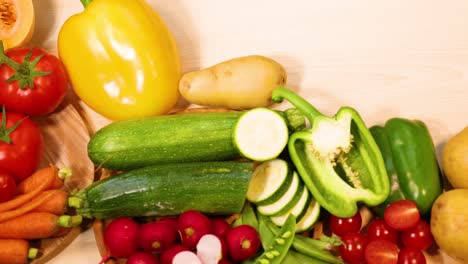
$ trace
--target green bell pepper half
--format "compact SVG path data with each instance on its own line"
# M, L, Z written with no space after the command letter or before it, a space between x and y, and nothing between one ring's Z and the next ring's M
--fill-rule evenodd
M421 215L428 215L435 200L442 192L442 183L440 169L438 165L435 149L431 136L427 127L421 120L412 120L396 117L388 120L384 126L377 125L370 128L371 133L380 149L384 159L390 183L390 194L383 204L375 208L375 211L382 216L385 208L391 203L397 200L408 199L413 201L418 205Z
M389 193L389 182L383 158L378 147L369 130L357 111L350 107L343 107L332 117L325 116L303 98L287 88L281 87L273 90L272 97L273 101L278 103L286 99L298 109L302 111L310 123L311 127L291 134L288 144L288 150L291 159L302 179L318 203L330 213L339 217L351 217L357 213L359 203L375 206L385 201Z

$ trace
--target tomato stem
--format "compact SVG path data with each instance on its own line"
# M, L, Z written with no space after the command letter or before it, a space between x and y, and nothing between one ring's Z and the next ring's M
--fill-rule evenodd
M2 141L8 144L11 144L11 141L10 134L19 126L23 119L18 121L18 122L8 129L6 127L6 112L5 107L3 104L2 111L2 122L0 128L0 142L2 142Z
M3 41L0 40L0 67L2 63L3 64L6 64L12 68L12 69L17 70L18 70L19 66L20 65L6 56L4 48Z
M17 66L20 66L16 68L16 73L6 80L9 83L14 81L18 81L20 89L24 90L27 86L31 89L35 88L34 87L34 79L37 77L44 76L49 74L52 72L39 71L35 70L36 64L43 58L44 54L39 55L32 61L30 61L33 53L32 47L26 55L22 63Z

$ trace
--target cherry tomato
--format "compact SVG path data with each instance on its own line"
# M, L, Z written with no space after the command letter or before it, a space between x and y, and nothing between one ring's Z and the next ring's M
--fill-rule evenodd
M348 233L356 233L360 230L362 222L362 218L360 212L358 211L354 216L347 218L342 218L332 215L330 215L329 220L329 225L332 232L336 235L340 237L344 236Z
M401 249L398 255L398 264L426 264L426 260L424 255L421 250L413 248L404 248L402 249Z
M4 202L9 200L13 198L15 194L16 188L16 184L14 179L8 172L1 170L0 171L0 202Z
M368 241L366 237L359 233L348 233L341 238L345 245L340 245L338 248L340 255L346 263L353 264L358 264L365 263L364 251L366 247Z
M397 245L387 240L381 239L370 241L365 249L365 259L368 264L397 264L398 259L399 249Z
M383 219L375 219L368 225L367 230L367 234L369 241L375 240L378 239L384 239L394 243L397 243L398 239L398 232L395 230L389 227Z
M30 119L22 114L3 111L0 117L0 168L9 172L14 178L17 184L31 175L39 166L43 152L43 136L38 126Z
M416 204L410 200L399 200L394 202L387 207L384 212L384 219L388 226L398 231L409 229L416 225L420 218L420 214Z
M45 115L56 109L63 100L67 91L68 79L65 68L60 60L55 56L40 48L32 48L21 47L8 50L5 54L13 63L16 63L16 69L12 68L11 63L3 63L0 67L0 105L4 105L8 111L16 112L31 116ZM36 64L35 60L38 60Z
M421 219L414 227L408 230L402 232L401 236L403 244L407 247L412 247L421 250L425 250L431 246L434 240L430 229L430 225L425 221Z

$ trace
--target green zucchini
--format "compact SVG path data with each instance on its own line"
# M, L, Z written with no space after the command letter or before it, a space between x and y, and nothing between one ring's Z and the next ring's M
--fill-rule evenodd
M257 207L258 212L264 215L268 216L277 215L281 215L288 212L292 208L295 206L295 205L301 198L304 186L304 184L295 171L293 173L293 177L292 181L287 190L278 200L270 204L258 206Z
M266 108L255 108L245 112L241 115L236 123L233 134L234 144L243 157L257 161L265 161L274 159L280 155L288 143L289 135L288 125L283 117L273 110Z
M106 168L117 170L129 170L146 166L160 164L206 161L230 160L240 156L232 141L233 128L241 112L213 112L211 113L194 113L158 116L131 120L114 122L98 130L91 138L88 144L88 156L96 165Z
M268 161L262 163L255 168L249 187L247 194L247 199L259 206L264 205L271 204L280 199L285 194L292 182L293 176L293 170L285 160L279 159L276 159Z
M95 165L105 168L124 171L152 165L174 163L231 160L241 156L234 144L233 139L234 128L237 121L244 112L206 112L204 113L193 113L157 116L131 120L113 122L97 131L91 138L88 144L88 156ZM288 109L284 112L276 111L286 122L290 130L302 129L305 123L304 115L296 109Z
M85 217L103 219L121 217L158 216L177 215L187 210L195 210L209 214L231 214L241 212L244 204L249 183L253 170L253 162L227 161L207 162L172 164L156 165L125 172L96 182L75 194L74 198L83 200L83 206L77 209L77 213Z

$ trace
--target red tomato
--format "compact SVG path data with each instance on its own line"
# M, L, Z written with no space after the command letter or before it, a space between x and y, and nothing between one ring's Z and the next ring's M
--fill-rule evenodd
M375 240L378 239L384 239L394 243L397 243L398 239L398 232L395 230L389 227L383 219L375 219L368 225L367 230L367 234L369 241Z
M1 170L0 171L0 202L4 202L9 200L13 198L15 194L16 188L16 184L14 178L8 172Z
M43 152L43 138L40 129L32 120L21 114L11 112L7 113L3 112L0 121L0 169L3 169L9 172L15 179L16 183L20 182L31 175L39 166ZM14 130L10 131L16 124L17 126Z
M434 240L434 239L431 233L430 226L427 222L421 219L416 225L416 226L408 230L402 232L401 236L403 244L407 247L411 247L416 248L420 250L425 250L431 246Z
M342 218L332 215L330 215L329 220L329 225L332 232L336 235L340 237L344 236L348 233L354 233L359 232L362 222L362 218L360 212L358 211L354 216L347 218Z
M426 260L424 254L420 250L413 248L404 248L400 250L398 257L398 264L426 264Z
M340 245L338 248L340 255L346 263L353 264L358 264L365 263L364 251L366 247L367 243L367 238L359 233L348 233L341 238L345 245Z
M387 240L381 239L370 241L365 249L365 259L368 264L397 264L398 260L399 249L397 245Z
M392 228L399 231L410 229L416 225L420 218L420 214L416 204L410 200L399 200L394 202L387 207L384 212L384 219L387 224Z
M4 105L8 111L16 112L31 116L44 115L49 113L56 109L63 100L67 91L68 79L65 68L60 60L55 56L40 48L31 48L21 47L8 50L5 55L17 64L18 69L14 69L5 62L0 67L0 105ZM39 58L37 64L33 61ZM13 77L12 81L8 80ZM30 56L29 60L26 56Z

